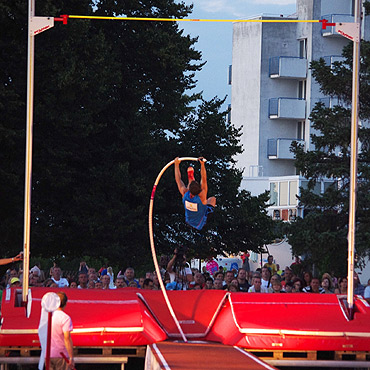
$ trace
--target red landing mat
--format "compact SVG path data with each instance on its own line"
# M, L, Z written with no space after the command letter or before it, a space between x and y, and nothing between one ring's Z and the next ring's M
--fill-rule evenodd
M237 347L226 346L218 344L200 343L188 343L163 342L150 345L147 351L145 370L195 370L193 369L202 370L231 370L262 370L260 369L277 370L256 357Z
M226 291L218 290L196 290L192 291L171 291L167 292L171 304L184 333L188 339L195 338L204 338L210 330L220 310L225 302L227 295ZM163 329L170 338L181 338L176 325L165 303L163 295L157 291L143 290L138 292L138 297L141 298L157 321L161 324Z

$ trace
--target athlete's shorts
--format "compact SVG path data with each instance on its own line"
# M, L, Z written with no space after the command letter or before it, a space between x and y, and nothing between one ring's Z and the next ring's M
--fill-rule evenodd
M188 223L189 226L197 230L201 230L203 228L207 221L208 215L212 214L214 211L214 206L207 204L207 207L204 215L201 221L198 225L195 226Z

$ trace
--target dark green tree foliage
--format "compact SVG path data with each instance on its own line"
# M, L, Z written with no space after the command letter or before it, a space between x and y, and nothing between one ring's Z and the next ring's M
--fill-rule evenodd
M156 193L154 219L159 251L168 251L180 242L190 241L190 246L204 242L204 255L222 250L256 249L268 239L270 222L264 211L265 195L255 199L245 192L238 193L241 175L234 167L233 155L240 152L238 131L225 122L225 112L220 112L221 102L217 99L202 104L195 113L191 105L198 96L190 96L185 93L195 86L194 73L201 68L200 53L193 48L196 40L184 35L175 22L106 21L69 19L67 26L57 22L54 28L37 36L35 40L35 93L31 247L33 256L74 258L86 255L96 258L103 257L115 264L139 266L150 260L147 216L151 190L155 179L164 165L177 156L202 155L208 159L210 193L219 197L219 205L205 237L193 236L184 226L183 211L171 168L165 175ZM1 252L10 256L21 249L23 233L23 212L27 31L27 4L23 1L0 0L0 76L0 216ZM192 9L182 4L175 4L173 0L130 0L123 2L104 0L94 4L87 0L59 1L37 0L36 16L57 16L64 14L142 17L186 17Z
M335 106L331 109L326 107L322 104L317 104L311 113L310 119L316 132L310 136L316 150L306 152L297 142L293 146L293 150L296 156L296 167L304 176L310 179L308 189L302 189L300 200L308 213L304 219L299 219L292 225L289 239L295 254L307 256L307 261L316 265L322 273L326 271L333 271L337 274L345 275L347 267L347 245L350 175L350 164L351 110L341 106ZM370 92L368 83L370 72L370 43L362 41L361 45L360 92L360 118L364 121L359 130L358 183L356 221L356 251L359 265L363 257L368 256L370 243L369 225L370 215L368 206L370 199L369 193L370 133L367 122L370 117ZM321 91L330 96L339 98L344 105L351 106L352 62L352 43L343 49L344 62L336 63L332 70L322 59L311 63L311 67L313 75L321 87ZM337 179L323 194L313 193L314 185L323 177Z
M208 222L201 232L189 231L188 227L184 225L184 211L179 193L173 178L173 168L167 171L164 182L171 183L172 187L166 196L170 195L174 201L172 207L161 213L163 226L159 228L160 232L156 235L162 247L169 246L174 247L177 242L190 249L189 254L202 258L225 251L237 253L241 250L261 250L264 244L271 242L272 237L273 222L266 212L268 194L264 194L258 197L252 197L249 192L239 190L240 183L242 178L242 172L236 168L234 156L243 151L239 142L241 132L225 120L226 113L221 109L224 101L214 97L211 101L202 101L194 113L188 115L176 138L176 146L174 154L181 157L197 157L201 155L207 159L208 196L217 196L217 205L215 211L210 217ZM187 176L186 171L191 162L183 162L180 167L182 171L182 178L187 185ZM200 164L194 164L196 179L200 182Z

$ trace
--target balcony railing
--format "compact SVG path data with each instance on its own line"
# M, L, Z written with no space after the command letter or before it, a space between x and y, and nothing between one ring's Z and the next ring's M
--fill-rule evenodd
M337 23L341 22L346 23L346 22L350 23L354 22L354 16L353 16L349 14L329 14L322 16L321 19L326 19L330 23ZM325 28L327 29L322 29L322 36L341 36L339 33L335 32L335 26L329 26Z
M300 143L304 143L304 140L295 139L283 138L278 138L276 139L268 139L267 154L268 159L294 159L294 154L290 152L290 148L293 141L296 141Z
M335 61L336 62L340 62L344 60L344 57L343 57L339 55L333 55L329 56L324 56L323 58L327 66L330 66L331 69L333 69Z
M305 58L295 57L279 56L277 57L273 57L269 59L269 74L270 78L300 79L305 79L307 75L307 61Z
M286 98L281 97L277 98L273 98L269 99L269 119L305 119L306 109L306 103L304 99L298 98Z

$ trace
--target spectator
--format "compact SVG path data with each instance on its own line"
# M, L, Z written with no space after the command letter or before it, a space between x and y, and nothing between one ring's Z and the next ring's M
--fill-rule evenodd
M78 282L72 281L70 282L70 286L68 287L76 289L78 288L77 283Z
M215 279L213 284L213 288L216 290L223 290L223 281L220 279Z
M127 286L126 282L125 281L123 276L121 275L122 276L117 276L115 283L115 285L117 289L126 288Z
M152 279L144 279L143 286L142 284L143 288L143 289L148 290L153 290L154 284Z
M15 287L19 287L21 286L21 282L19 278L18 277L14 277L10 279L10 286L11 288Z
M52 278L51 278L54 282L60 288L69 286L69 284L68 280L62 277L62 272L60 267L56 265L52 268Z
M114 289L116 288L114 284L114 275L112 267L109 266L107 269L107 274L110 278L110 283L109 287L110 289Z
M95 268L89 268L88 277L88 282L93 281L95 283L98 279L98 275L96 271L95 272Z
M296 278L293 279L293 288L292 292L295 293L301 293L303 289L303 283L301 279L296 277Z
M139 284L135 281L130 281L128 285L128 287L135 288L139 288L138 285Z
M172 286L174 290L187 290L189 283L193 280L193 276L191 272L191 269L187 267L186 262L186 256L182 248L176 248L174 252L174 256L172 258L169 262L167 267L167 271L170 276L170 285L166 284L169 288Z
M227 290L230 292L239 292L239 291L238 287L233 284L230 284Z
M88 281L87 273L82 271L79 274L78 278L79 282L78 289L87 289L87 285Z
M49 278L45 280L43 284L44 287L52 287L50 288L58 287L56 283L50 278Z
M65 370L74 368L73 351L73 345L70 333L73 329L72 321L69 315L67 315L64 311L68 299L64 292L57 292L60 299L60 306L57 310L53 312L52 319L52 330L50 350L50 369L60 369ZM67 364L61 354L62 352L69 360L69 364Z
M334 291L335 294L347 294L348 282L347 277L342 277L344 278L339 278L338 283L338 289L337 287Z
M354 272L354 294L363 296L364 294L365 287L361 284L360 279L357 273L358 272Z
M292 282L293 277L293 273L291 269L289 268L291 267L286 266L285 270L284 271L284 280L282 281L282 285L285 286L287 282Z
M11 284L10 285L10 280L13 278L19 278L19 274L17 270L18 269L12 268L9 271L8 275L7 273L6 285L7 283L6 287L9 288Z
M245 252L241 257L243 262L242 266L242 270L243 269L248 273L250 271L250 267L249 260L250 254L247 252Z
M324 273L322 276L321 286L324 290L326 294L335 292L334 291L333 285L331 277L328 273Z
M301 262L301 260L299 256L295 256L295 260L290 266L291 270L293 271L294 275L298 276L302 276L301 275L303 271L303 266Z
M303 288L303 292L308 293L321 293L319 294L325 293L325 290L320 286L320 282L319 278L313 277L311 281L311 283L309 287L307 287Z
M240 268L238 272L237 278L240 290L240 291L244 292L248 292L248 290L250 287L250 285L247 280L247 273L245 269L244 268Z
M102 285L102 289L110 289L110 279L109 275L106 274L102 276L100 280L101 280Z
M232 285L236 287L236 291L239 292L240 290L240 288L239 283L237 278L234 278L229 285L228 290L231 291L230 289L229 289Z
M103 284L99 279L95 284L95 289L103 289Z
M128 287L131 281L135 281L137 286L139 286L139 284L138 280L135 279L135 275L134 268L130 267L127 267L124 274L124 277L125 281Z
M293 291L293 283L292 281L288 281L285 285L283 289L286 293L292 293Z
M140 277L138 280L139 286L142 287L143 287L144 281L146 278L144 277Z
M263 287L262 286L261 277L259 274L255 274L253 278L253 285L249 288L248 292L259 293L268 293L268 292L267 288Z
M279 280L275 280L271 283L272 293L286 293L282 290L282 286L280 281Z
M90 289L94 289L95 287L95 282L93 281L88 281L88 283L87 288Z
M33 272L33 274L31 271L29 278L29 286L32 287L38 287L42 285L42 283L40 281L39 275L37 273Z
M193 290L202 290L201 286L199 285L201 284L196 283L192 289Z
M274 275L277 271L277 267L273 262L273 257L274 256L270 255L268 257L268 262L264 264L265 265L262 267L267 267L269 270L271 275L270 276ZM263 286L263 281L262 284ZM262 278L263 280L263 277Z
M206 279L204 289L205 289L209 290L214 288L213 285L213 279L210 277Z
M280 265L278 264L276 264L277 272L277 273L280 277L283 273L284 272L280 269Z
M233 272L231 271L226 271L224 280L223 285L224 289L228 289L229 286L231 282L234 278L235 277Z
M271 273L268 267L264 266L261 271L261 286L266 288L269 289L270 287L270 283Z
M154 283L153 290L160 290L160 285L159 280L156 273L155 274L155 270L152 275L153 285ZM168 275L168 279L170 279L168 274L167 272L165 275ZM166 283L170 283L170 280L169 281Z
M200 272L196 272L194 275L194 282L195 284L199 284L199 287L200 285L201 289L203 289L205 285L205 280L204 276Z
M307 271L303 273L304 284L304 288L305 287L311 286L310 285L312 279L312 276L311 272Z
M80 264L79 269L79 273L84 272L87 276L89 269L85 261L81 261Z

